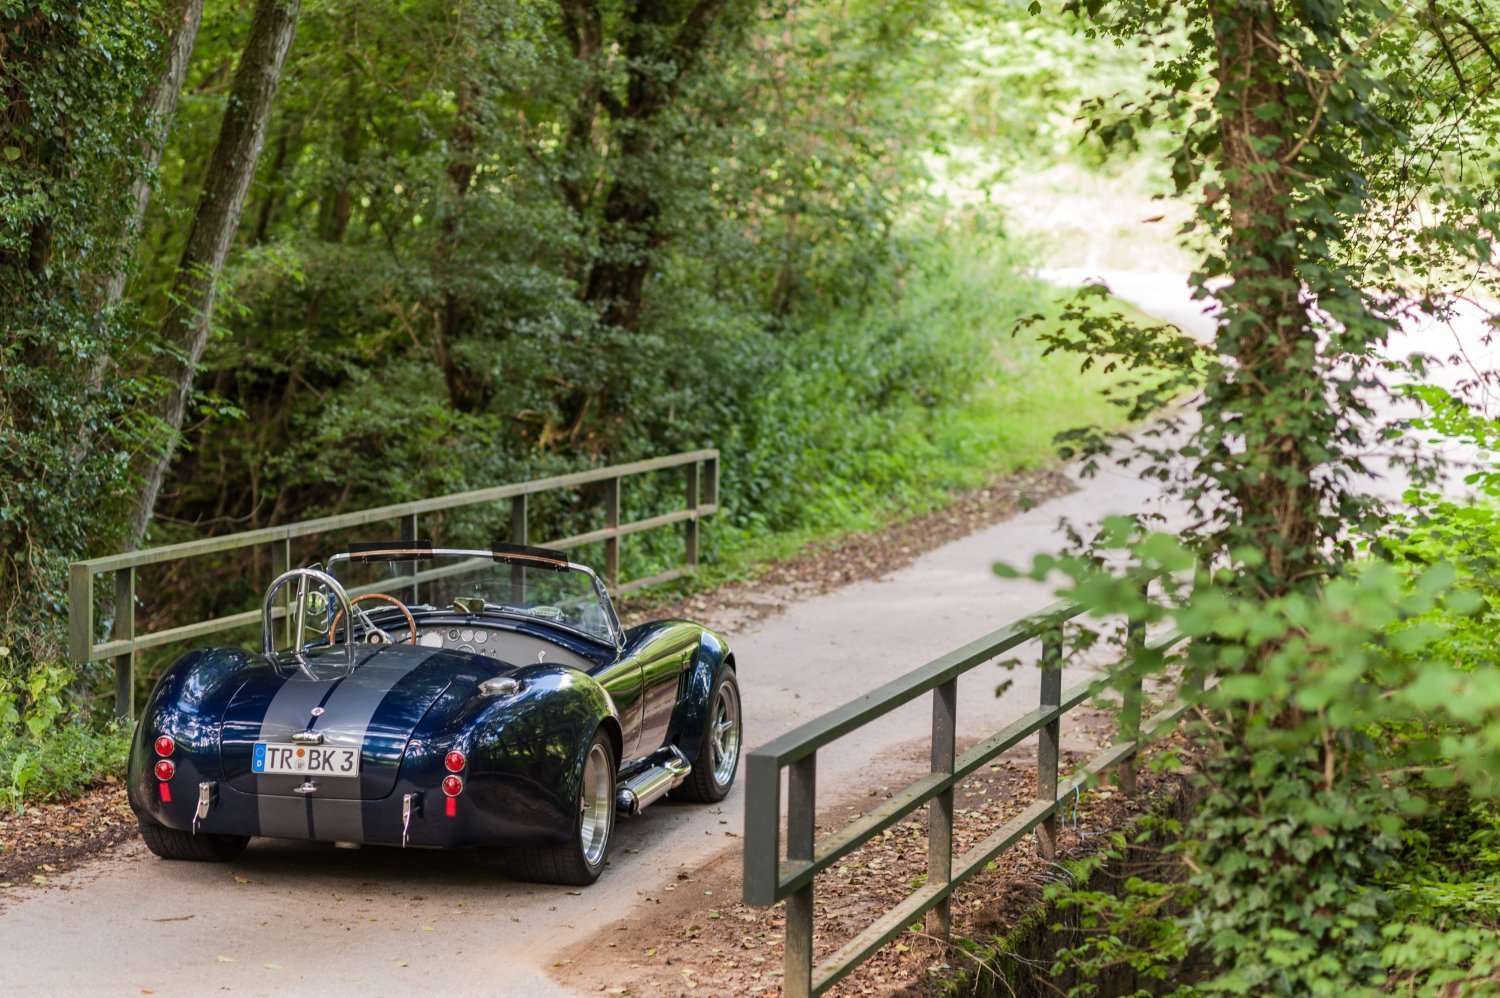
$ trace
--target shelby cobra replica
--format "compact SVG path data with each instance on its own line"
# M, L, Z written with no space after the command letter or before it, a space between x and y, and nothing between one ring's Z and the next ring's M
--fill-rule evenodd
M293 569L274 580L264 597L262 654L230 646L193 651L174 663L156 684L134 735L129 771L129 798L148 848L167 859L229 860L241 853L251 836L424 847L508 846L527 880L591 884L603 869L617 810L633 814L665 795L710 803L725 798L737 774L741 734L740 698L733 657L723 637L692 622L664 620L624 630L598 576L556 551L499 544L489 551L435 549L424 543L361 544L330 559L327 569ZM288 648L275 652L275 610L289 586ZM353 584L361 572L388 580Z

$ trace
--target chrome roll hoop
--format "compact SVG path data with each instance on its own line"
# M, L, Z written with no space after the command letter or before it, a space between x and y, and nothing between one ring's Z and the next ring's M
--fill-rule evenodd
M344 617L352 629L353 613L351 602L344 588L333 576L314 568L296 568L283 573L272 582L265 594L262 611L262 653L269 660L275 660L274 615L276 596L283 587L295 580L297 585L293 608L292 644L288 650L294 655L300 668L310 674L306 660L303 640L304 628L309 607L309 582L316 583L331 592L341 605ZM345 641L346 671L352 673L355 666L355 650L353 640Z

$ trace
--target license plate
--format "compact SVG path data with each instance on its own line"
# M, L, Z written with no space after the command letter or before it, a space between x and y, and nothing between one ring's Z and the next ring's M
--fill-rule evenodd
M359 750L355 748L258 742L253 745L252 772L258 774L317 775L335 777L355 777L359 775Z

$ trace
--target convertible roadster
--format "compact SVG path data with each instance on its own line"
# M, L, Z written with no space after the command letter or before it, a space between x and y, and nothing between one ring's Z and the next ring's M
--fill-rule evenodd
M548 882L588 885L602 872L617 812L633 814L666 795L707 803L724 799L736 777L741 737L740 697L733 656L722 636L691 622L667 620L624 629L597 575L558 551L500 544L489 550L436 550L424 542L358 544L320 568L292 569L274 580L263 598L261 654L230 646L196 650L174 663L156 684L134 735L128 795L147 847L167 860L229 860L240 854L251 836L419 847L509 846L521 877Z

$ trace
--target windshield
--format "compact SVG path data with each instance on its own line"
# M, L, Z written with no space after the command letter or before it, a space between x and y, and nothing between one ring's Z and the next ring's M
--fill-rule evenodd
M618 624L604 588L590 570L567 562L563 556L538 549L516 549L515 553L466 550L416 550L407 548L377 552L356 551L331 557L328 570L354 595L380 591L396 597L415 609L455 609L468 614L490 614L542 620L574 630L610 645L617 644Z

